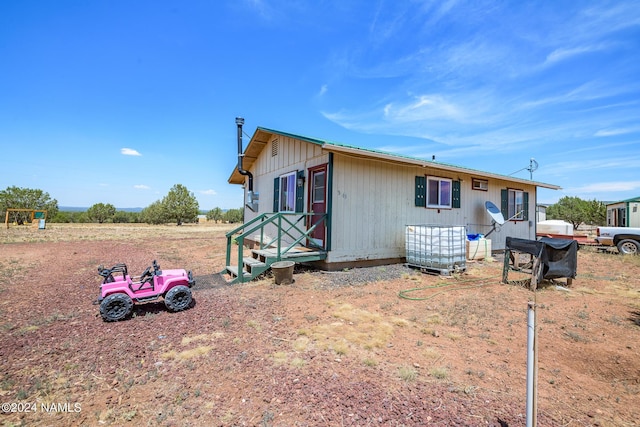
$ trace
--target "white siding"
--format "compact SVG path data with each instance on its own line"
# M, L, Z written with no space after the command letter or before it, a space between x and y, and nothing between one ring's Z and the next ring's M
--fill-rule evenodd
M330 196L331 218L331 248L326 262L342 262L405 257L405 226L412 224L464 225L468 233L487 234L491 229L491 219L485 209L485 201L490 200L497 206L501 207L501 189L515 188L529 193L529 220L506 223L489 236L494 250L504 249L506 236L535 239L536 187L492 179L488 179L488 191L472 190L472 175L441 171L427 167L409 166L378 160L358 158L334 152L333 169L328 172L332 179L332 192ZM250 170L254 176L254 190L260 194L259 211L255 213L245 208L245 222L260 214L273 212L273 179L291 171L305 170L304 210L307 211L308 168L329 162L329 156L319 145L276 134L264 148ZM461 183L461 209L434 209L415 206L415 177L426 175L452 179ZM274 139L278 141L277 155L272 155ZM275 236L276 231L273 227L266 230L266 235Z
M640 227L640 203L638 202L630 202L629 205L628 209L629 215L629 227L633 227L637 228Z
M336 262L403 257L405 253L405 225L413 224L465 225L468 233L487 234L491 229L491 219L485 209L485 201L490 200L499 207L501 203L501 190L512 186L507 181L489 180L489 191L471 190L471 175L454 174L426 168L411 167L335 154L334 158L331 251L328 258L328 262ZM426 175L461 180L461 209L434 209L415 206L415 177ZM503 249L506 235L535 240L535 186L516 188L529 193L529 221L509 222L490 235L493 249Z
M261 214L273 212L274 184L274 178L293 171L304 170L306 175L306 170L311 167L328 162L328 154L323 153L320 146L284 136L276 136L267 144L254 164L251 171L254 176L254 191L259 192L259 211L255 212L245 208L245 223ZM275 227L265 227L266 234L273 237L277 235ZM275 139L278 142L277 155L272 155L272 150ZM305 182L304 207L305 213L307 204L307 182ZM245 188L245 200L247 190Z

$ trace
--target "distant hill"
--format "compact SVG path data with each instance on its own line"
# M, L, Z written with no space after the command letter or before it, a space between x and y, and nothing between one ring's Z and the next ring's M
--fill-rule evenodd
M63 206L59 206L59 211L66 212L83 212L88 210L88 207L77 207ZM140 212L144 209L142 208L137 207L135 208L116 208L117 211L134 212Z

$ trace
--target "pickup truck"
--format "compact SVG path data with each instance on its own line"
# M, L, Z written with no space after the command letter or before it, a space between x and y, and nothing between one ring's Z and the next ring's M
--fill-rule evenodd
M595 239L599 244L609 246L616 246L618 250L621 254L640 254L640 228L620 227L597 227L597 236Z

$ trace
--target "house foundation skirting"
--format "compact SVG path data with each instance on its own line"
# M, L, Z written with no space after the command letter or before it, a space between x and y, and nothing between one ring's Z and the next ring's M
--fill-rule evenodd
M325 260L306 263L305 264L317 269L327 271L337 271L354 268L372 267L384 265L398 264L405 263L405 257L399 257L397 258L374 259L350 261L334 262L327 263Z

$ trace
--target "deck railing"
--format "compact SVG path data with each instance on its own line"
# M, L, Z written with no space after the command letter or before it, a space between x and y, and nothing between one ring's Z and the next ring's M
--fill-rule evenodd
M281 260L283 255L295 247L301 246L323 250L323 248L314 244L313 233L319 226L326 226L327 220L327 214L307 213L280 213L264 213L230 231L226 235L227 240L226 265L231 265L231 251L234 241L238 246L238 265L241 269L242 263L245 239L259 232L259 238L256 242L260 249L276 248L276 260ZM265 232L265 228L272 223L276 231L276 237L269 237ZM308 217L314 222L307 229ZM290 239L283 239L286 235Z

